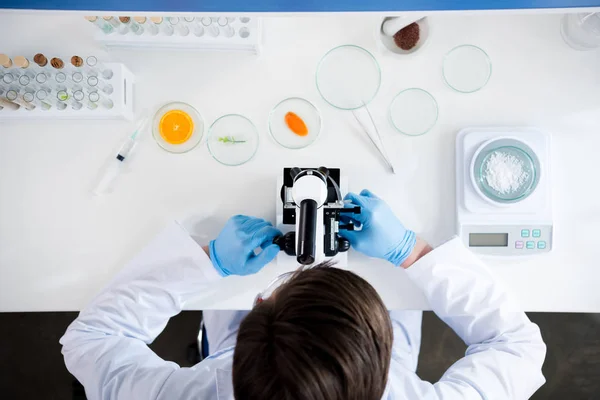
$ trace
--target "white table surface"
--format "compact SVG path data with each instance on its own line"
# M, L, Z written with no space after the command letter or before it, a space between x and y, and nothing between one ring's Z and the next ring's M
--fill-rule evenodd
M121 176L114 194L94 198L89 189L102 163L112 155L132 125L123 121L0 121L0 311L80 310L151 237L170 221L195 216L192 225L201 242L208 242L231 214L244 213L274 220L276 179L284 166L339 166L348 177L351 191L368 187L388 201L406 224L435 245L455 233L454 138L460 128L478 125L534 125L553 133L553 178L555 222L554 252L524 260L489 260L491 266L528 311L600 312L600 247L598 241L600 206L598 199L600 132L600 51L576 52L563 43L559 29L561 14L487 15L444 14L431 17L432 33L426 46L408 58L381 53L372 33L380 17L371 14L347 16L265 18L263 52L259 57L241 54L179 52L113 51L110 59L123 62L137 75L136 109L151 108L171 100L187 101L199 110L208 124L225 113L240 113L252 119L260 132L260 148L252 161L240 167L224 167L212 159L204 144L187 154L169 155L155 144L150 134L143 136L127 172ZM361 45L374 53L382 67L382 89L370 106L398 169L397 175L390 175L376 152L356 126L350 114L333 109L320 98L313 81L317 63L327 50L344 42ZM105 54L93 40L94 29L79 14L25 15L0 13L0 49L7 54ZM325 125L317 143L299 152L280 148L268 134L267 116L274 104L289 96L305 96L320 108ZM490 83L479 93L461 96L444 85L441 75L441 59L450 48L468 42L485 48L494 64ZM395 132L387 119L387 107L395 94L406 87L421 87L431 92L439 102L440 116L436 127L425 136L413 138ZM349 265L376 286L388 306L395 309L428 309L428 303L406 278L403 271L353 253ZM274 263L253 277L224 279L189 308L248 308L256 293L279 271Z

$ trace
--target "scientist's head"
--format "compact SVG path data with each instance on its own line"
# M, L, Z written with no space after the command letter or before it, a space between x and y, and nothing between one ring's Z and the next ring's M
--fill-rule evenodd
M233 362L233 379L234 395L237 400L272 399L293 400L379 400L383 396L386 386L392 351L393 333L388 311L374 288L366 281L354 273L324 265L301 271L281 286L268 298L257 304L242 322L238 333Z

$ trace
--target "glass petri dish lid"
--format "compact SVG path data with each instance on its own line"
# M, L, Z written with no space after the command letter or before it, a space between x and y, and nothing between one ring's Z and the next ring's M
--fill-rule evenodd
M279 103L270 111L268 124L270 132L275 141L284 147L291 149L298 149L303 148L311 144L316 140L320 133L322 123L320 114L317 108L310 102L302 98L292 97L284 100Z
M397 94L390 105L389 114L392 125L401 133L411 136L417 136L422 135L430 131L436 123L438 118L438 106L434 97L428 92L419 88L410 88L404 90Z
M257 129L249 119L241 115L235 114L227 114L215 120L209 129L207 140L207 146L210 153L216 160L222 164L229 166L234 166L241 165L251 160L258 148L259 140Z
M373 55L362 47L351 45L342 45L331 50L325 54L318 64L316 75L316 83L318 91L326 102L339 109L348 110L355 110L368 104L375 96L379 90L381 79L381 73L379 65Z
M478 91L486 85L490 78L492 70L492 66L491 61L487 53L477 46L467 44L458 46L449 51L444 58L443 63L443 76L447 85L456 91L463 93L472 93Z
M483 144L475 153L471 168L471 178L476 190L480 195L494 203L505 204L516 203L523 200L532 194L539 183L541 168L538 157L530 147L519 140L510 138L494 139Z
M172 102L164 105L158 109L154 116L152 124L152 130L153 136L157 144L166 151L173 153L184 153L189 151L196 147L203 137L204 129L204 122L198 111L188 104L180 102Z

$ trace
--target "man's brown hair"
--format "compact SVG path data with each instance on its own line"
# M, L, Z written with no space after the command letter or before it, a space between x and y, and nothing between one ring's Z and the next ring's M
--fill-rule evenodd
M354 273L323 264L318 266L298 272L290 281L279 287L271 297L256 305L240 325L233 361L233 387L236 400L274 399L285 400L380 400L385 390L390 364L393 339L393 332L388 312L377 292L369 283Z

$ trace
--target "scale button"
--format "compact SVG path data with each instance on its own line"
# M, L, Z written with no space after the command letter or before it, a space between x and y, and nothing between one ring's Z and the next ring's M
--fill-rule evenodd
M516 241L515 244L515 248L518 249L523 249L524 245L524 242L522 241Z
M527 241L526 244L526 248L529 249L534 249L535 247L535 242L533 241Z
M521 232L521 237L526 238L530 236L530 231L527 229L522 229Z
M546 247L546 242L544 241L539 241L537 244L537 248L540 249L545 249Z
M537 238L541 237L541 230L539 229L535 229L533 230L532 231L532 237Z

